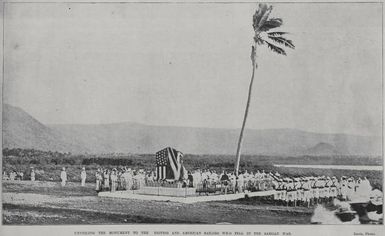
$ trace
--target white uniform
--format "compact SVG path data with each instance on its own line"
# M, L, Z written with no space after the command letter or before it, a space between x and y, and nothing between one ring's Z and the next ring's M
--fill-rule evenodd
M305 181L302 187L303 187L303 201L307 202L310 201L311 197L312 199L311 194L311 186L309 181Z
M35 181L35 173L33 170L31 173L31 181Z
M336 198L338 196L338 192L339 184L337 180L335 179L333 179L330 187L330 194L329 196L333 198Z
M322 178L320 181L319 179L316 183L316 184L318 191L318 198L324 198L325 196L325 182Z
M285 180L282 184L281 195L281 199L282 201L286 201L287 199L287 184L288 184Z
M85 186L86 176L86 172L84 169L81 173L81 186Z
M61 171L61 176L60 174L61 180L61 185L64 186L66 185L67 178L67 174L66 171L62 170L64 171Z
M314 198L318 199L319 197L319 192L317 186L317 180L313 180L311 183L311 194L312 198Z
M243 190L244 179L243 174L240 174L238 177L237 181L238 191L240 193L242 193L244 189Z
M281 181L274 181L273 184L274 182L274 187L275 191L274 196L274 200L281 200L281 195L280 197L281 191L280 189L282 184L281 185Z
M340 190L341 198L344 200L348 199L347 198L347 191L348 193L347 188L348 188L347 186L347 182L344 178L341 182Z
M301 182L296 182L296 184L295 188L297 189L297 193L296 200L299 201L304 201L304 191L303 186L305 182L303 181L299 181Z
M101 191L102 187L102 176L100 172L98 170L95 175L96 180L96 184L95 189L97 191Z
M353 180L351 179L349 179L347 185L347 200L352 200L354 193L355 184Z
M296 190L294 186L294 184L291 180L287 185L287 196L286 200L289 202L290 201L294 201L296 198Z
M115 172L112 172L110 176L111 183L111 187L110 191L113 192L115 192L117 187L117 176Z

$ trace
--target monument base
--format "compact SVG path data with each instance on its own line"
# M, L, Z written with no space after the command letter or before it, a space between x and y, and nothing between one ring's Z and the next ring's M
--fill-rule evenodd
M247 193L241 193L221 195L211 195L205 196L207 195L201 196L197 195L176 197L177 196L166 196L158 195L138 194L139 189L134 191L127 191L105 192L99 192L98 196L101 197L119 198L126 199L144 200L153 201L157 201L176 202L190 204L199 202L222 201L230 201L245 198L245 196L252 197L256 197L274 195L276 190L264 191Z
M166 196L181 197L192 196L196 195L196 188L177 188L157 187L149 187L145 186L147 187L142 187L134 192L137 194L149 195Z

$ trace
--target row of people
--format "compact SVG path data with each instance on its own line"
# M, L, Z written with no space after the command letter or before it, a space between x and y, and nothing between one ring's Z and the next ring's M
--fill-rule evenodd
M246 171L241 172L237 177L234 172L230 172L222 171L219 175L214 171L203 171L197 170L192 173L192 186L196 188L200 192L206 192L205 190L215 189L219 190L223 193L234 193L238 192L240 193L248 191L263 191L271 189L272 185L273 178L271 173L265 173L263 169L261 173L258 169L255 173Z
M68 180L67 175L67 173L65 167L63 167L61 173L60 172L61 186L63 187L65 186ZM80 173L81 185L83 187L85 186L87 174L85 168L86 167L83 167Z
M214 170L203 170L197 169L192 172L189 171L178 186L196 188L199 193L208 193L212 192L231 193L251 191L263 191L273 189L277 190L273 198L277 203L288 204L302 204L309 205L318 202L327 201L333 198L338 198L344 200L351 200L355 197L363 197L372 190L369 180L365 177L364 179L342 176L339 181L336 177L320 176L316 177L282 178L278 171L274 174L258 170L254 173L246 170L242 172L237 176L233 173L224 171L218 173ZM155 171L134 170L128 167L110 169L100 168L95 172L96 184L96 191L134 190L146 185L148 186L154 183L158 182ZM60 176L61 180L61 185L65 187L67 180L67 173L63 166ZM9 180L23 179L23 175L13 170L9 175ZM87 175L84 166L80 172L81 186L85 186ZM30 180L35 181L35 170L31 168ZM3 178L8 175L4 171Z
M103 191L109 191L113 192L117 190L133 190L141 188L139 187L145 185L147 181L156 179L153 172L147 173L147 175L143 169L137 171L130 168L124 167L125 168L117 169L115 168L111 170L109 169L100 168L96 171L95 176L96 182L96 186L95 190L98 192Z
M9 174L5 171L3 172L2 179L5 180L24 180L24 173L22 172L18 172L20 171L12 170L14 171L10 171Z
M146 185L149 186L160 186L156 184L161 182L163 187L166 184L184 187L192 187L196 188L198 192L220 191L226 193L234 192L257 191L263 191L272 188L272 183L273 179L270 174L258 171L256 173L244 171L237 176L233 173L228 173L223 171L219 174L214 170L202 170L198 169L192 172L189 171L184 177L181 182L173 183L174 181L158 180L155 171L134 170L130 168L125 167L119 169L115 168L111 169L100 168L95 172L96 184L96 191L106 191L127 190L134 190Z
M338 198L342 200L350 201L355 198L368 196L372 189L370 182L366 177L363 179L359 178L356 180L352 177L342 176L339 181L336 177L323 176L313 177L314 176L297 178L281 178L274 176L273 186L276 191L274 195L274 200L278 203L289 205L293 205L302 204L308 206L318 203L331 201L335 198Z

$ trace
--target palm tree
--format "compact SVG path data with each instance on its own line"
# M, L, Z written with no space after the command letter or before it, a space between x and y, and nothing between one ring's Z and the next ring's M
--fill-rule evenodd
M239 137L237 148L235 170L236 176L238 176L239 172L240 157L244 131L248 114L250 104L253 82L254 80L255 70L257 67L256 57L257 51L256 52L257 46L267 45L270 50L281 55L286 55L285 51L282 47L287 47L292 49L296 48L291 41L283 37L288 33L277 31L270 31L276 29L282 25L284 21L280 18L270 18L269 16L273 8L264 3L260 3L257 10L253 16L254 40L251 53L252 69L252 74L248 92L248 97L241 130Z

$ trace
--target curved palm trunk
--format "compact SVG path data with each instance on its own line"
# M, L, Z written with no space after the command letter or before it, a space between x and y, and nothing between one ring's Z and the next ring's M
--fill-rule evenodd
M245 110L244 117L240 134L238 142L236 156L235 173L238 178L239 173L239 169L241 152L242 145L243 139L243 135L245 127L249 109L252 91L252 88L254 80L255 70L257 66L255 55L253 59L253 51L252 54L252 64L253 68L252 73L250 84L249 83L248 97ZM256 51L256 46L255 44L254 50Z

